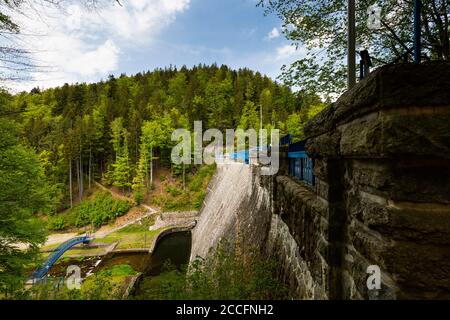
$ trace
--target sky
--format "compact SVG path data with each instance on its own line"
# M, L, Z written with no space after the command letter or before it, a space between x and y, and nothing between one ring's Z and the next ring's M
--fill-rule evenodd
M281 29L282 21L274 14L265 16L263 8L256 6L258 0L121 0L123 6L108 3L95 10L87 10L77 1L68 1L64 10L51 8L38 11L46 13L37 17L31 13L37 8L29 8L30 14L20 17L24 42L32 52L33 59L48 67L49 72L30 73L29 80L11 84L15 90L29 90L34 87L47 88L75 82L95 82L106 78L111 74L118 75L125 73L129 75L161 67L203 64L225 64L232 68L247 67L275 79L280 73L280 68L285 64L289 64L299 58L302 54L301 50L297 50L285 39Z

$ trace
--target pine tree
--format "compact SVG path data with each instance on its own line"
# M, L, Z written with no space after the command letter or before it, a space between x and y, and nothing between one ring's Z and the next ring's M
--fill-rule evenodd
M114 150L116 154L116 158L115 163L111 166L113 167L112 180L113 185L123 189L131 187L131 171L129 158L128 141L128 132L123 126L123 119L120 117L114 120L111 124L111 130L112 142Z
M39 255L38 247L44 243L46 238L45 224L39 219L34 215L40 210L45 209L49 202L49 189L44 172L38 158L32 149L24 146L19 143L17 127L12 123L0 118L0 240L0 292L7 297L10 293L23 286L26 266L37 259ZM21 250L16 247L20 243L29 245L27 250Z

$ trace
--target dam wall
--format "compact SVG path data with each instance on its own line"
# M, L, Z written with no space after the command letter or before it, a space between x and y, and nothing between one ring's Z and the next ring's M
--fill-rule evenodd
M272 226L270 231L269 252L283 261L285 266L281 273L296 298L307 299L450 299L450 63L428 63L423 65L403 64L382 67L365 79L310 121L304 129L307 138L306 151L314 163L315 186L310 186L282 174L276 177ZM368 267L380 269L381 287L368 289Z
M288 285L290 297L294 299L450 299L450 63L425 63L421 65L408 64L388 65L375 71L310 121L304 131L307 138L306 150L314 165L315 184L310 186L289 176L283 151L281 162L284 166L276 176L264 177L259 175L259 167L239 164L220 167L211 185L197 225L193 232L193 246L191 258L198 256L206 257L210 249L215 247L220 239L239 240L242 244L259 248L281 263L277 276ZM369 287L367 281L374 267L379 269L380 286Z
M261 250L267 240L271 214L271 192L268 179L259 174L259 169L243 163L228 163L217 166L217 171L208 187L207 194L199 215L197 225L192 231L192 237L191 262L197 258L207 258L210 250L215 248L222 239L232 243L239 241L240 246L246 250Z

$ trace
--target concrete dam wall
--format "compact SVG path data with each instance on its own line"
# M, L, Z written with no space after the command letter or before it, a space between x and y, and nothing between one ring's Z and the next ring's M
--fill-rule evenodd
M271 197L270 188L264 187L264 181L269 181L259 175L259 171L252 167L241 163L231 163L229 164L218 165L216 174L210 183L204 203L201 209L197 225L192 232L192 238L191 261L198 257L206 258L211 248L215 248L221 239L231 242L239 241L242 246L248 249L253 248L261 249L267 238L270 225L270 205Z

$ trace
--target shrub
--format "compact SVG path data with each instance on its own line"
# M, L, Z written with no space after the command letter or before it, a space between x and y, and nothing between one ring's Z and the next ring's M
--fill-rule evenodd
M202 166L198 171L192 178L188 186L189 190L195 192L201 191L201 190L205 188L213 174L214 174L216 167L215 165L212 165L208 166Z
M55 216L48 219L48 226L50 230L56 231L60 231L65 229L66 227L66 222L64 216Z
M183 193L182 190L181 190L174 186L167 186L166 188L166 192L170 193L173 197L176 197L182 194Z
M144 192L141 190L136 190L133 192L133 196L136 203L137 204L139 205L140 204L144 201Z
M197 210L201 209L201 207L203 203L206 193L204 192L200 192L197 196L193 203L195 209Z
M136 272L130 265L126 264L119 264L121 265L116 265L112 266L109 270L111 274L111 276L126 276L135 275L136 273Z
M126 213L131 208L131 204L129 201L113 198L110 193L105 191L97 194L93 199L85 201L73 208L69 214L74 216L73 222L76 227L83 227L91 224L95 227L99 227Z
M196 259L189 267L189 272L168 266L158 277L152 277L144 278L136 299L182 300L186 299L203 300L271 300L288 298L288 291L284 282L276 276L280 266L275 260L269 259L254 251L247 252L245 259L230 243L222 241L217 248L215 252L211 252L207 260Z
M186 210L197 210L201 208L206 194L206 189L208 184L216 169L216 165L211 165L209 166L201 166L194 175L188 175L187 180L188 184L186 190L182 190L173 184L169 185L165 187L165 193L156 195L151 198L152 203L160 207L165 211Z

